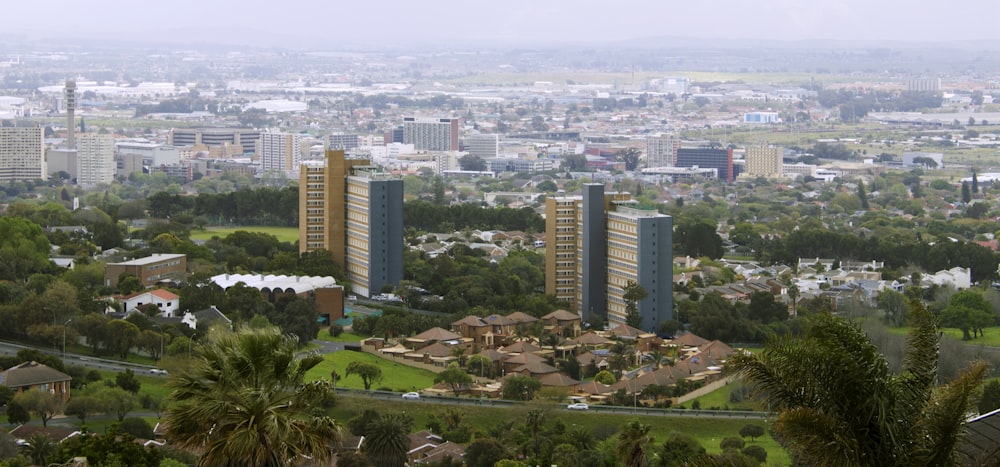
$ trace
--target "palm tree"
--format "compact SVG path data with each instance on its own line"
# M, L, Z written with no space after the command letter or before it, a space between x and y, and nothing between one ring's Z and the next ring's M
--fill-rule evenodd
M42 433L35 433L28 438L25 444L21 448L24 454L30 458L33 464L42 465L47 465L47 460L58 452L58 445L48 436Z
M633 420L626 423L618 436L616 451L618 458L622 460L627 467L644 467L648 465L648 453L651 449L654 441L653 437L649 434L651 426L642 424L637 420Z
M545 412L541 409L530 409L526 415L525 424L531 433L534 447L535 454L537 455L538 451L538 434L545 422Z
M304 456L320 461L331 457L331 445L339 445L341 428L333 419L315 413L332 400L332 389L328 380L303 383L305 373L323 360L316 354L298 355L296 336L282 335L275 326L256 329L243 329L237 332L213 332L197 350L197 355L189 368L171 377L167 384L172 402L166 414L167 437L186 449L202 453L197 466L239 466L284 467Z
M938 334L935 319L919 301L911 301L910 308L915 325L907 339L905 360L900 374L892 374L884 357L857 326L827 313L819 313L812 317L805 335L799 339L788 338L769 343L759 355L743 354L730 359L727 366L746 379L756 395L762 396L769 407L780 412L773 429L798 464L823 466L844 465L902 466L911 465L953 465L957 460L956 444L962 433L965 416L973 407L974 395L982 383L986 368L984 363L976 362L949 384L936 387L938 363Z
M406 463L409 446L409 440L408 435L412 426L413 420L404 414L394 413L380 415L368 423L362 448L363 452L374 467L401 467Z

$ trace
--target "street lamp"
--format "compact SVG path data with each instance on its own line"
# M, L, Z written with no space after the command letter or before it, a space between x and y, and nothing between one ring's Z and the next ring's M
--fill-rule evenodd
M72 318L71 318L64 323L63 334L62 355L62 359L65 359L66 351L66 329L68 325L72 320Z
M162 328L158 325L154 323L151 324L155 327L156 327L159 333L160 343L160 349L159 358L162 359L164 352L164 343L163 332Z

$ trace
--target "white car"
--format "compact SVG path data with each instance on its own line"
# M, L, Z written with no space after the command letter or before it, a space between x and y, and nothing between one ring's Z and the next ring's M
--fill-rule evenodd
M409 393L405 393L400 396L404 399L420 399L420 397L419 393L415 392L407 392Z
M169 374L167 370L159 369L155 369L155 368L150 370L150 373L156 375L165 375Z
M585 410L583 411L589 410L589 405L584 403L574 403L567 406L567 410Z

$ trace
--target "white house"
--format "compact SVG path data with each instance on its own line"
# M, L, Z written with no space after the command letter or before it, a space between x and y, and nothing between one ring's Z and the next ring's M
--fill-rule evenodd
M149 304L155 304L160 310L160 316L165 317L173 317L179 306L179 296L164 289L153 289L155 290L144 291L121 297L117 297L117 300L125 305L125 311L135 309L142 305Z
M932 275L924 276L923 279L940 286L948 285L958 290L967 289L971 287L971 270L967 268L955 267L948 270L939 271Z

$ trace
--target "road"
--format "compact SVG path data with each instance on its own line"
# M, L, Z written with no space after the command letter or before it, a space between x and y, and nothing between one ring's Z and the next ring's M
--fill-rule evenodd
M157 367L149 365L125 362L70 353L67 353L63 358L65 365L78 365L93 369L108 371L124 372L127 369L131 369L136 373L154 377L158 376L163 377L164 375L153 374L149 371ZM26 349L32 349L59 357L62 356L60 352L48 349L22 345L3 341L0 341L0 354L9 355L15 355L19 350Z
M768 419L765 412L747 411L703 410L685 409L656 409L652 408L591 405L587 413L610 414L632 414L640 416L680 417L703 418L732 419L763 420ZM346 388L336 388L338 394L367 398L377 400L390 400L403 401L414 404L432 404L487 407L513 407L524 405L524 402L492 399L458 398L453 397L421 395L421 399L411 400L402 399L400 393L384 391L368 391ZM568 412L578 412L562 408Z

